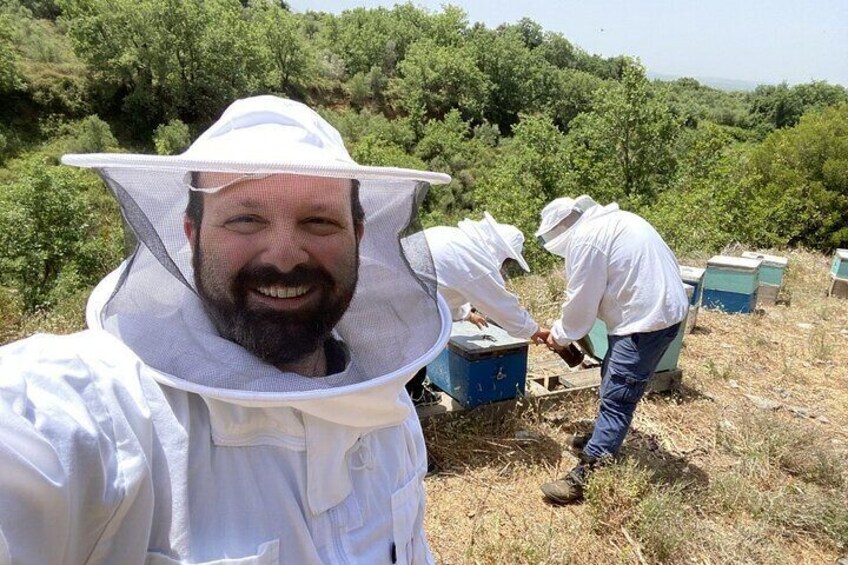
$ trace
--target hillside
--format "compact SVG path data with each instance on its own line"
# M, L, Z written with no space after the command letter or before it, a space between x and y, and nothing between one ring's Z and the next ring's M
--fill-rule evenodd
M597 474L583 506L557 507L544 503L538 485L566 472L576 459L561 447L566 434L589 425L597 407L594 393L576 397L542 412L517 410L504 419L475 411L451 420L432 420L424 427L429 449L442 470L426 480L428 499L428 534L439 563L832 563L847 550L848 536L848 301L824 297L828 282L828 258L817 253L791 251L787 286L792 305L768 307L756 315L731 315L701 310L696 331L685 338L680 364L684 372L682 388L676 393L650 396L640 404L620 461ZM558 275L526 277L515 288L542 319L554 314ZM531 348L530 369L551 354L542 348ZM748 397L773 401L777 409L759 409Z

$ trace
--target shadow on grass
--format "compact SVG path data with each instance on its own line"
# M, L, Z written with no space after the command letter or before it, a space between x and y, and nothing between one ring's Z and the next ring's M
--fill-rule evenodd
M495 410L478 409L448 417L431 419L423 423L423 429L430 459L442 472L461 473L467 470L489 467L522 466L538 464L556 466L562 456L562 447L560 443L540 430L540 426L527 422L518 410L505 413Z
M659 439L654 435L641 432L637 429L631 429L627 439L619 455L623 459L633 460L649 472L651 482L660 485L676 485L687 489L704 490L708 487L710 482L708 474L702 469L688 460L686 456L673 453L663 448Z
M672 389L668 391L653 393L648 397L655 400L673 402L679 404L684 404L697 401L707 401L714 402L715 400L712 396L705 394L699 390L684 383L679 383Z

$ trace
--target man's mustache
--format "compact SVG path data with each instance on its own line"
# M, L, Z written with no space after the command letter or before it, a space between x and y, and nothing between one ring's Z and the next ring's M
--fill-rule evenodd
M257 265L255 266L246 266L240 270L234 282L234 286L238 288L279 285L284 286L319 285L327 288L331 288L336 284L331 275L324 269L303 265L299 265L288 272L284 272L270 265Z

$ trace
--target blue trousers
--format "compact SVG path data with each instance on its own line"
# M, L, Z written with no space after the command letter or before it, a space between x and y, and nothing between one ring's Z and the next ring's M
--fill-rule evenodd
M652 332L638 333L622 336L608 336L609 347L601 366L602 378L600 390L600 408L591 438L583 450L584 454L594 458L615 455L619 450L630 427L637 403L643 395L649 381L662 357L676 336L681 324L679 323L668 328Z

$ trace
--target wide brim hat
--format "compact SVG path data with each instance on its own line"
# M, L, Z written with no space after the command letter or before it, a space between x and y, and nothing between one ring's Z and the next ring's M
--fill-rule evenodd
M88 323L117 335L148 365L171 377L165 384L186 390L203 391L204 396L257 403L298 402L346 395L391 381L396 393L410 376L436 356L450 335L450 315L438 296L432 256L418 225L418 208L428 185L450 182L446 174L397 168L361 166L351 159L338 132L316 112L301 103L268 95L236 101L183 154L176 156L117 154L65 155L64 163L95 169L115 195L138 243L121 272L98 296ZM342 372L319 379L290 374L280 379L276 369L232 341L222 338L205 314L196 292L192 249L183 225L192 188L211 193L235 182L230 177L253 176L251 191L287 190L292 175L359 180L358 198L364 213L364 227L358 247L358 280L353 298L332 332L350 350L350 361ZM309 408L311 413L341 419L372 418L372 412L333 408L328 415L322 404ZM202 188L192 185L196 171L237 173L207 177ZM306 179L305 183L321 191L324 183ZM396 339L404 347L388 348L384 344ZM221 186L205 186L220 178ZM280 239L281 249L289 241Z
M519 247L523 246L523 235L518 228L507 224L501 224L497 223L492 215L486 210L482 221L478 224L483 231L487 234L491 241L495 242L498 246L507 252L508 257L516 260L525 272L530 272L530 268L522 254L520 248L516 249L516 243L520 243ZM507 229L516 232L516 235L520 236L520 242L514 237L515 241L509 241L502 232Z
M448 174L402 168L367 166L356 163L347 152L340 134L312 109L298 102L271 96L258 96L234 102L217 121L182 154L171 156L118 153L69 154L62 156L62 162L67 165L88 168L108 169L123 168L180 172L201 171L254 174L284 173L365 180L414 181L436 185L451 182Z

